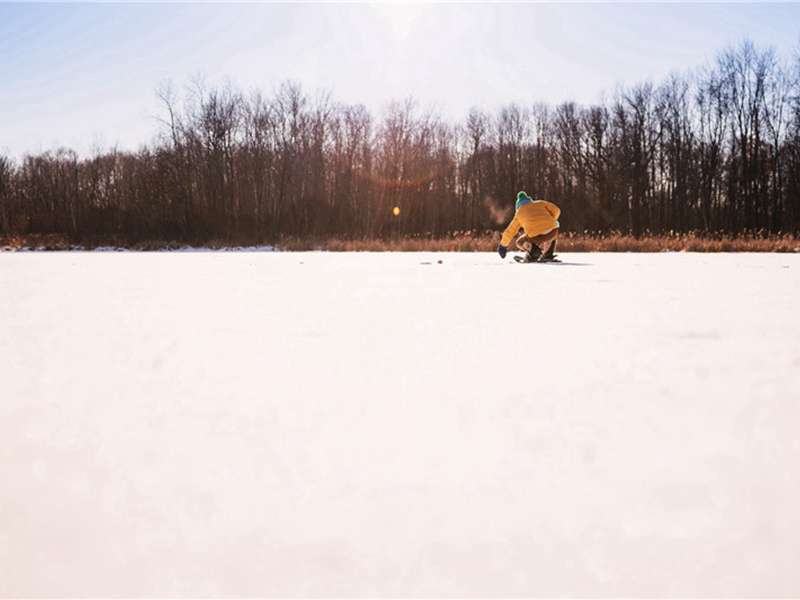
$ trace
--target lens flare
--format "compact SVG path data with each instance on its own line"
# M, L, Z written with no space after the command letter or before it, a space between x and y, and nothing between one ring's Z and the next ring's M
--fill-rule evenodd
M392 211L393 215L396 217L400 215L400 208L397 206L395 206Z

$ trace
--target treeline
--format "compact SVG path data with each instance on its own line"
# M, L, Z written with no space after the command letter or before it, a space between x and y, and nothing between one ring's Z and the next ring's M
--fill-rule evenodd
M137 152L99 151L85 159L68 149L15 159L0 156L0 234L65 233L75 240L110 234L126 240L167 239L195 242L220 238L239 243L308 236L382 237L391 234L442 236L451 232L496 229L509 218L516 192L521 189L562 206L565 231L622 231L636 236L669 232L800 233L800 58L785 62L774 52L747 41L721 52L712 64L689 74L674 74L661 84L645 83L616 90L608 100L585 107L569 101L558 106L510 104L494 112L473 109L461 123L449 123L436 113L421 111L413 100L391 103L377 120L364 106L340 104L325 93L308 96L297 83L287 82L269 96L261 92L243 93L232 85L210 86L196 80L182 96L169 84L156 91L164 111L158 137Z

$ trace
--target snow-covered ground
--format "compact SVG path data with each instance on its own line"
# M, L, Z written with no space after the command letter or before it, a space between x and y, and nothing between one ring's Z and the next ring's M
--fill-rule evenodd
M0 596L9 597L482 596L799 597L800 588L800 256L767 254L571 254L562 265L518 265L489 254L263 253L33 253L0 255Z

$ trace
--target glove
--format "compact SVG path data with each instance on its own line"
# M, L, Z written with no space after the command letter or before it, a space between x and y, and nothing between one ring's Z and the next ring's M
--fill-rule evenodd
M499 244L497 250L501 258L505 258L507 253L508 247L501 244Z

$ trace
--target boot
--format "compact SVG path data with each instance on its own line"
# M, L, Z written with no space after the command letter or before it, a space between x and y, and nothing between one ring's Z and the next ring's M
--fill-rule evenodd
M525 255L524 262L535 262L539 261L542 257L542 251L540 247L536 244L532 244L531 247Z
M556 260L555 250L556 246L556 240L554 239L546 251L541 257L540 260L543 262Z

